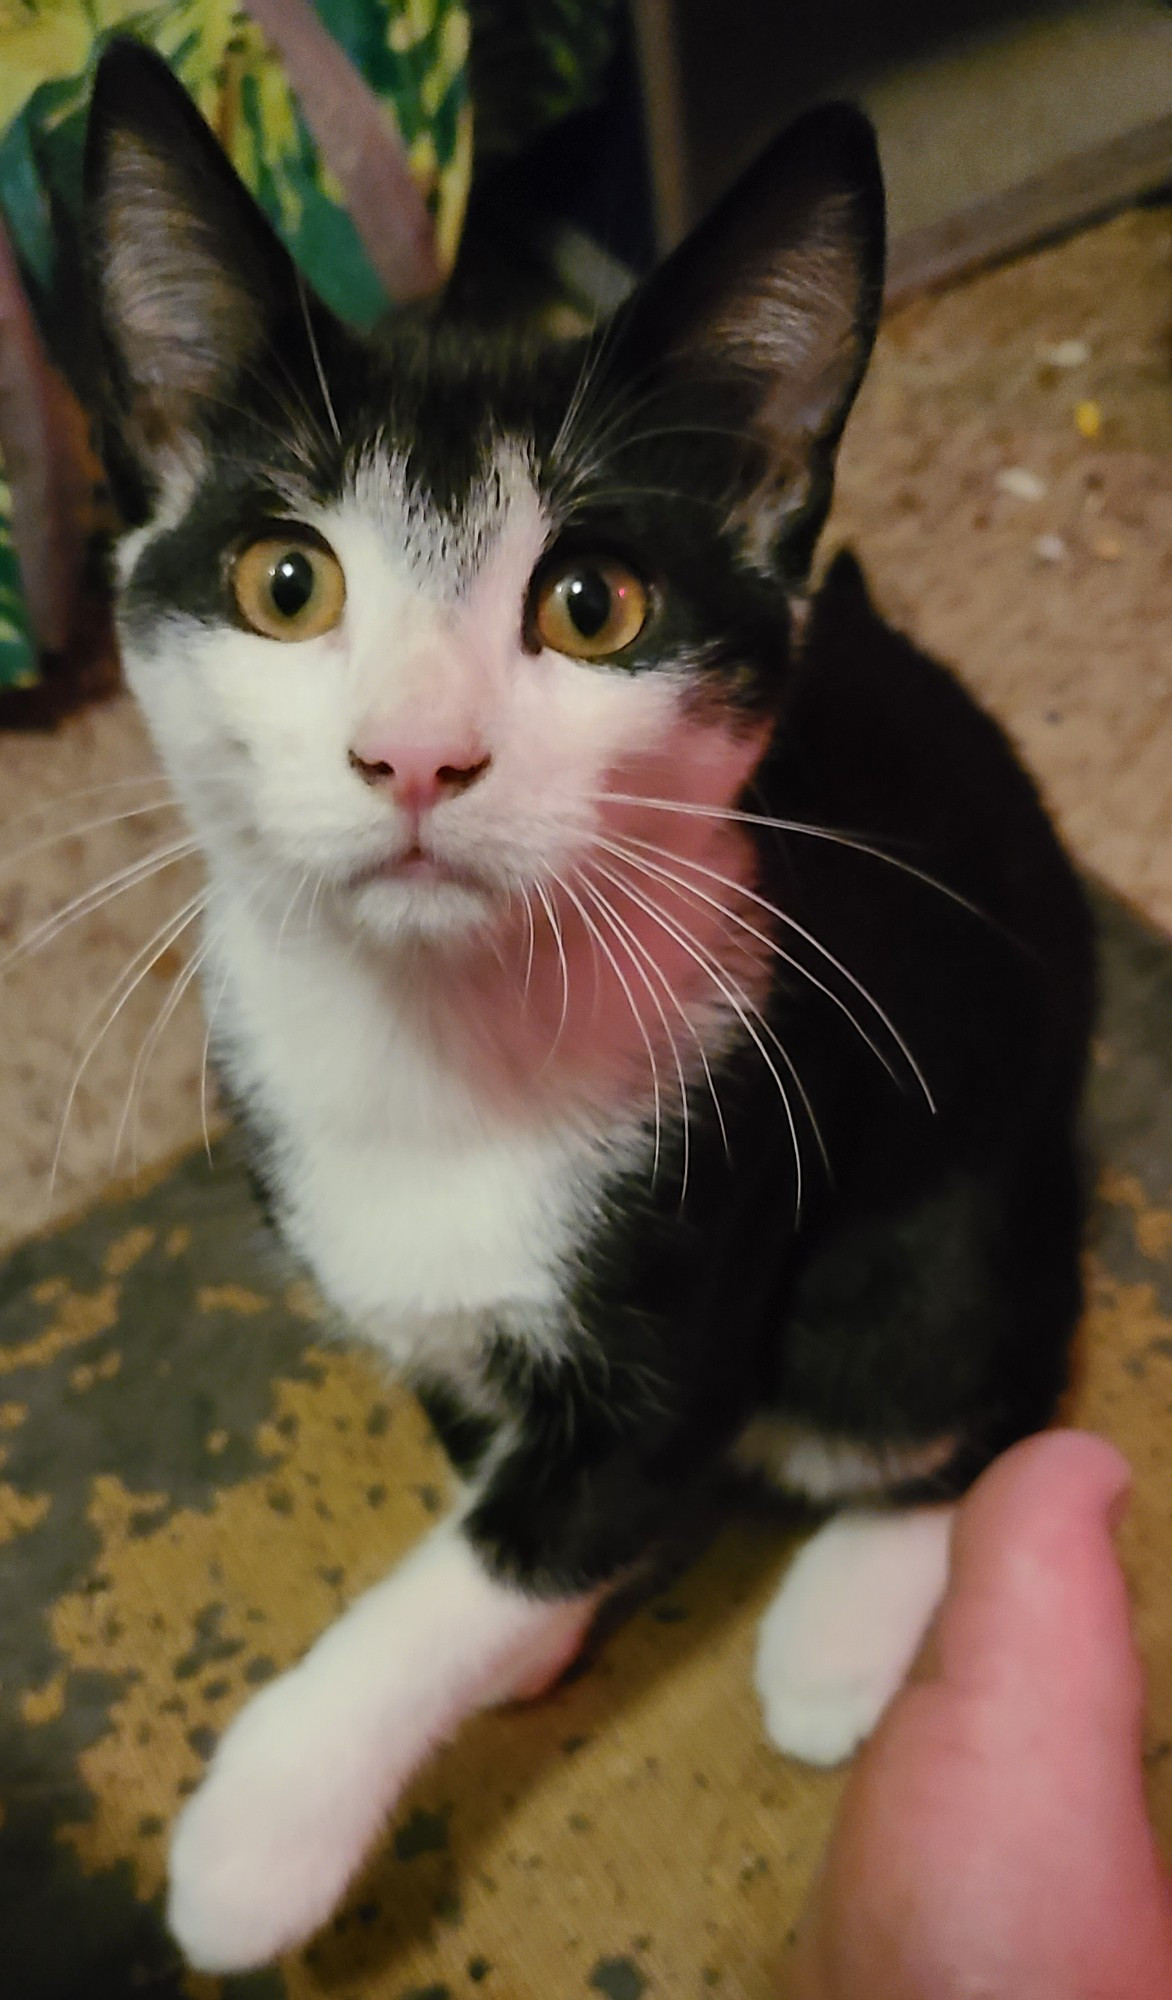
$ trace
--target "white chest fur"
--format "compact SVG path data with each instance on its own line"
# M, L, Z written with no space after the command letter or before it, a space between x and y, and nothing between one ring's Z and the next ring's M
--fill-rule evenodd
M275 1144L269 1161L286 1238L311 1268L329 1301L399 1366L424 1358L433 1345L449 1351L454 1331L493 1309L539 1334L552 1320L564 1259L595 1197L604 1165L644 1142L637 1131L602 1133L493 1113L430 1049L365 968L327 943L299 938L276 943L258 927L228 918L209 990L224 984L217 1033L235 1089Z

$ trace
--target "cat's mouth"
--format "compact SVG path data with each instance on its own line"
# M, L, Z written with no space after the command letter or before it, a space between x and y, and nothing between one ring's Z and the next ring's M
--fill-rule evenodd
M465 864L453 862L429 851L417 841L400 853L382 857L359 868L350 879L350 887L359 889L381 882L415 888L435 889L454 888L485 895L491 887L483 876Z

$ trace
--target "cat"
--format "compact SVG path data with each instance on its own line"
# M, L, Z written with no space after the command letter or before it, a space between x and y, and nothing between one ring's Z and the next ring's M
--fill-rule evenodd
M404 314L379 345L361 343L312 298L195 111L156 58L119 42L101 63L86 158L87 210L105 458L126 526L115 559L124 667L208 863L205 978L217 1062L279 1231L350 1328L416 1389L451 1461L460 1494L450 1517L231 1723L172 1838L169 1923L196 1967L247 1969L304 1939L331 1914L422 1760L474 1710L548 1686L577 1654L603 1600L646 1569L691 1505L737 1463L828 1510L764 1617L755 1676L770 1739L798 1757L833 1763L865 1737L902 1678L944 1588L952 1504L995 1453L1052 1416L1078 1311L1082 1190L1076 1119L1094 1000L1090 923L1075 875L1006 739L949 674L881 620L849 555L808 591L840 436L872 348L884 282L884 196L872 128L849 106L812 111L781 135L693 234L590 339L543 343Z

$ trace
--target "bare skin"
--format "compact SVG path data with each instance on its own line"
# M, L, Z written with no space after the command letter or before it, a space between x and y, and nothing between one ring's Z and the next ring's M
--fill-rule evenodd
M1126 1503L1130 1472L1115 1449L1088 1434L1058 1432L1027 1440L991 1467L958 1511L949 1590L920 1669L896 1700L851 1774L833 1836L801 1928L786 1992L795 2000L1172 2000L1172 1888L1146 1815L1141 1770L1142 1678L1112 1534Z

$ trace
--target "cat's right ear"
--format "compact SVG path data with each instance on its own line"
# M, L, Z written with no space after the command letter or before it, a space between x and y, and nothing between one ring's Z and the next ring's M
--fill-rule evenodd
M722 425L745 440L744 462L730 492L731 517L759 558L799 576L804 571L828 506L836 447L872 348L882 299L885 249L884 195L875 134L865 115L846 103L811 110L780 134L709 215L634 294L615 318L611 365L642 391L645 409L656 390L678 396L677 424Z
M236 175L206 123L161 58L136 41L113 42L99 64L89 124L85 165L86 237L97 326L99 400L124 454L146 475L176 449L210 406L227 399L238 376L258 362L280 317L296 302L296 277L289 257Z

